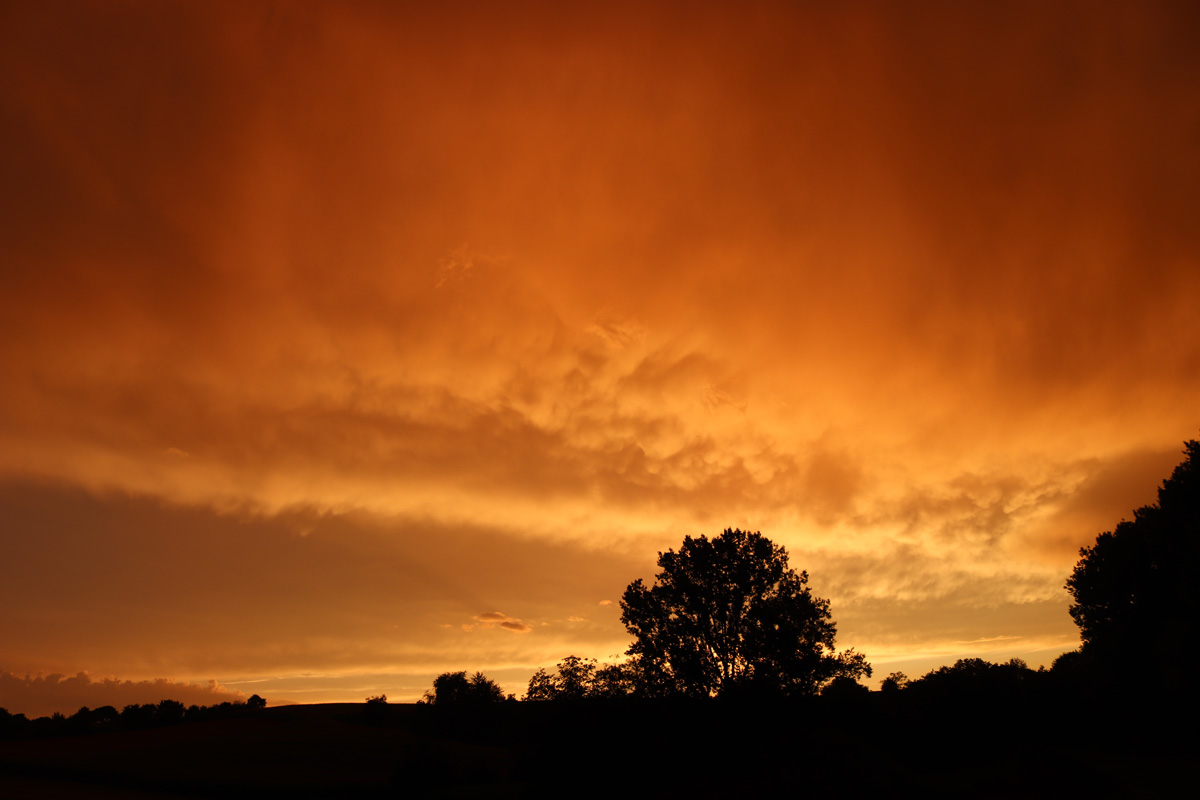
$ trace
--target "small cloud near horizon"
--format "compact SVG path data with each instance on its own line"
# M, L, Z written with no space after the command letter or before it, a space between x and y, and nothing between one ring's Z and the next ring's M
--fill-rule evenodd
M500 627L516 633L528 633L533 629L518 619L514 618L500 612L486 612L474 617L475 623L463 626L464 630L472 630L477 627Z

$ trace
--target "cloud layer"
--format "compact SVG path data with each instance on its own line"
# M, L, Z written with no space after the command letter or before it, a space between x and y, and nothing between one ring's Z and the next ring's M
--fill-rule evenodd
M0 294L0 456L9 564L25 564L6 591L20 611L4 623L10 669L196 678L534 667L590 645L619 653L617 611L596 612L685 536L739 525L775 537L833 601L846 644L903 655L1019 636L1071 643L1063 583L1079 547L1147 501L1199 427L1200 365L1197 112L1196 11L1180 3L1147 4L1086 15L1044 4L827 7L769 1L746 11L705 4L516 4L500 9L180 3L167 8L78 3L65 15L14 2L0 14L0 113L4 114L0 232L6 291ZM74 648L68 608L100 639ZM920 618L885 614L887 604L923 608ZM973 609L1007 609L962 629ZM110 592L97 605L78 586Z

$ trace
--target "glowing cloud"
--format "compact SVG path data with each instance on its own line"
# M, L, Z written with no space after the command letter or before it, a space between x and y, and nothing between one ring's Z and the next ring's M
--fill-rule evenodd
M1199 426L1200 154L1192 137L1200 80L1190 4L1142 3L1114 16L1036 2L999 13L971 4L833 6L767 1L753 12L695 3L482 5L466 15L433 4L171 4L163 8L79 2L66 14L31 3L6 5L0 30L0 256L5 278L0 298L0 564L14 565L0 582L4 670L72 674L83 668L124 677L419 674L487 666L518 671L574 653L621 651L625 635L612 599L684 536L740 527L770 535L832 602L841 642L872 654L951 653L965 642L1021 642L1011 655L1073 642L1063 583L1081 545L1146 501Z

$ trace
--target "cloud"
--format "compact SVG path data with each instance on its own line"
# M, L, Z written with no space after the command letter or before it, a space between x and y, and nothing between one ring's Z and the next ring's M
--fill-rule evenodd
M621 10L521 15L484 11L451 25L437 8L359 4L277 10L237 3L206 14L184 5L153 17L90 3L52 19L34 3L13 11L0 28L0 104L5 108L0 195L5 291L0 294L0 490L8 523L2 561L29 565L6 582L0 631L19 668L123 674L144 651L152 674L218 675L446 664L469 655L457 623L539 630L539 637L505 637L487 657L515 662L546 649L624 635L588 598L613 596L683 537L735 526L764 531L846 601L959 602L971 607L1037 605L1049 615L1077 547L1145 501L1172 462L1155 454L1196 432L1200 384L1196 202L1194 11L1176 3L1138 9L1129 25L1047 4L1004 19L967 5L871 13L769 2L755 15L654 4L639 13L636 37ZM598 620L567 635L541 622L591 614ZM895 636L921 638L920 621L906 620ZM514 614L494 621L471 616L491 606Z
M533 629L521 621L499 612L486 612L473 618L480 625L484 627L493 627L497 626L516 633L528 633ZM466 625L464 629L470 629Z
M1122 519L1131 519L1135 509L1157 502L1156 490L1182 459L1180 450L1173 448L1141 449L1078 462L1070 471L1074 478L1072 486L1049 499L1045 516L1019 532L1019 541L1024 551L1041 560L1074 561L1081 546L1090 546L1102 531L1111 531Z
M1147 281L1128 226L1085 226L1090 211L1145 212L1123 206L1139 178L1122 172L1081 194L1062 230L1035 230L1019 210L1044 199L1041 181L998 182L987 196L955 177L984 170L1002 155L1076 193L1079 175L1055 172L1068 141L1131 137L1097 85L1068 82L1042 27L1002 28L987 52L1023 52L1027 36L1050 77L1042 92L1080 90L1076 112L1050 120L1051 142L1016 152L991 115L1029 100L984 60L961 65L980 81L980 95L905 43L913 35L944 56L946 25L981 35L979 20L963 12L923 29L885 12L871 47L839 13L784 31L813 40L803 63L790 60L797 48L744 21L690 21L689 34L719 46L716 67L698 63L673 35L605 63L642 92L670 84L670 104L617 92L577 56L620 24L610 17L529 50L524 28L487 43L493 69L480 76L472 56L430 76L415 51L393 46L423 26L398 30L361 9L289 17L320 55L361 54L381 79L417 89L420 114L330 90L326 70L288 45L294 30L249 10L195 28L185 45L162 54L159 37L128 41L131 75L166 56L206 89L187 110L211 135L178 136L176 148L123 152L118 143L147 136L140 123L114 111L82 60L55 61L60 36L92 53L91 13L12 44L64 93L6 83L28 125L12 152L30 156L20 169L86 187L116 182L112 202L85 197L21 231L64 228L20 250L20 278L0 302L19 335L0 345L11 388L0 401L1 470L206 505L276 512L293 505L493 522L597 541L601 531L647 531L749 518L807 517L823 529L845 522L875 494L873 461L956 462L961 473L995 450L1061 451L1115 435L1131 448L1194 424L1193 409L1170 399L1198 388L1196 323L1187 302L1198 280L1181 255L1156 261ZM563 113L557 84L523 96L473 91L479 80L518 86L548 62L570 71L588 112ZM1176 34L1156 22L1130 43L1148 70ZM175 133L177 93L155 83L144 87L162 133ZM1118 101L1179 114L1185 86L1155 84L1155 100L1119 94ZM801 96L821 110L822 126L798 124L764 96ZM359 147L327 148L330 134L313 105L338 110ZM806 64L840 64L857 53L851 84L816 82ZM254 68L262 52L305 91L306 102ZM504 158L474 155L464 122L481 125ZM1089 27L1075 44L1080 62L1109 75L1087 44L1103 34ZM467 30L433 37L448 52L477 53ZM1169 189L1194 169L1193 159L1152 174ZM587 147L607 169L580 173L574 147ZM712 80L662 83L687 67ZM30 192L16 191L8 205L26 215ZM563 135L532 137L517 118ZM927 135L937 120L964 138ZM1103 137L1083 110L1101 112ZM416 201L410 175L427 177ZM329 198L353 197L354 213Z
M0 706L12 713L23 713L30 717L45 716L58 712L68 715L83 706L93 708L109 704L119 710L127 705L153 703L166 699L176 700L186 705L210 705L226 702L245 701L245 693L228 689L211 680L205 683L193 683L162 679L133 681L110 678L94 679L84 671L70 677L59 674L20 677L0 669Z

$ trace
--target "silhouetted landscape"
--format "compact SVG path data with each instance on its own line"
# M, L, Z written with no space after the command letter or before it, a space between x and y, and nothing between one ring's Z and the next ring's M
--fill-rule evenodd
M418 704L389 704L383 695L362 703L267 707L264 698L204 707L174 702L89 709L32 720L0 711L0 787L8 796L220 796L282 793L288 796L433 797L603 796L628 792L667 797L828 793L859 795L910 793L936 797L1161 797L1190 784L1194 769L1196 690L1180 669L1194 654L1187 632L1197 610L1188 570L1196 563L1200 513L1200 442L1188 441L1184 460L1161 486L1158 499L1084 549L1068 584L1083 646L1058 658L1051 669L1033 670L1017 658L1003 664L965 658L915 679L894 672L873 692L856 682L872 668L853 650L835 654L829 608L787 564L787 552L756 533L728 530L713 539L688 537L679 551L660 554L661 571L651 589L636 579L625 594L623 620L635 638L628 661L603 665L574 655L534 674L520 702L480 672L444 672Z
M0 800L31 798L855 798L1171 798L1195 794L1200 500L1200 0L0 0Z
M1177 729L1181 715L1167 696L1138 692L1099 697L1074 689L1055 675L1018 669L997 677L977 663L949 673L945 685L761 703L684 700L602 700L557 703L505 702L483 706L458 706L338 704L269 708L250 714L132 730L102 726L83 734L63 723L55 737L47 725L39 738L8 724L0 758L0 795L33 797L250 796L268 792L300 797L510 797L571 795L589 797L630 791L669 797L719 796L725 794L837 792L857 796L910 791L936 797L1161 797L1190 782L1194 769L1194 737Z

